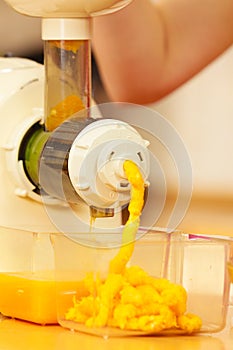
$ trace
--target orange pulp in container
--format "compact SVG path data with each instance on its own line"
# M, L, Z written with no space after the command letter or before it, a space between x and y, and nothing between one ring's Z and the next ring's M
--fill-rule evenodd
M144 181L137 166L131 161L124 161L124 168L126 176L131 184L131 200L129 206L129 218L124 228L122 236L122 245L119 251L114 258L110 261L108 274L105 280L98 278L94 278L94 274L88 273L83 281L88 287L88 296L83 296L79 293L73 298L73 306L68 309L65 315L66 320L83 324L88 328L112 327L125 330L148 332L159 332L178 329L190 334L199 331L202 325L202 321L198 316L186 313L187 294L185 289L180 285L172 283L165 279L152 277L138 266L126 266L134 251L134 243L139 224L139 220L143 206L144 200Z

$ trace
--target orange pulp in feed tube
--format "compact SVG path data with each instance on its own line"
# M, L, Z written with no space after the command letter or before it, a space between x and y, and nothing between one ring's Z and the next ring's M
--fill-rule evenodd
M50 110L50 114L46 117L46 128L48 131L52 131L64 122L67 118L81 110L85 108L84 104L80 97L75 94L71 94L66 97ZM77 52L84 43L84 40L50 40L49 43L57 48L72 52L76 54Z
M85 108L83 103L81 99L76 95L68 95L64 100L60 102L55 106L51 109L50 113L47 117L46 122L46 127L49 131L53 131L55 129L64 122L67 118Z
M50 40L49 42L56 47L60 49L63 49L69 51L73 51L71 52L76 53L79 49L84 43L84 40Z

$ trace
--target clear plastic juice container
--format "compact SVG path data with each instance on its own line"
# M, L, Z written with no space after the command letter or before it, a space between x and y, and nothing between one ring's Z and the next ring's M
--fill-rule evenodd
M225 328L226 316L229 300L230 275L229 270L231 255L232 244L230 240L203 237L180 233L164 233L153 230L141 235L133 244L132 255L123 270L117 273L112 273L110 265L119 252L119 233L116 237L115 244L113 236L108 242L106 234L74 235L54 235L52 239L55 253L55 274L57 283L57 301L58 321L63 327L104 337L115 336L151 334L190 334L198 332L217 332ZM60 280L77 282L76 288L66 288L66 284L61 284Z
M36 233L29 231L20 230L9 228L0 227L0 248L1 252L0 265L0 311L3 315L40 324L52 324L57 323L56 298L56 286L54 276L54 259L53 250L50 239L50 235L46 233Z
M136 240L127 246L126 253L130 247L131 256L126 259L124 268L119 271L111 270L110 266L116 266L120 263L115 259L121 249L121 233L92 232L88 234L39 233L0 227L0 247L1 251L0 268L0 311L3 315L44 325L58 323L65 328L105 337L114 336L153 334L192 334L198 332L218 332L225 327L229 298L229 289L232 278L233 255L232 240L223 238L195 236L178 232L170 233L153 230L140 231Z

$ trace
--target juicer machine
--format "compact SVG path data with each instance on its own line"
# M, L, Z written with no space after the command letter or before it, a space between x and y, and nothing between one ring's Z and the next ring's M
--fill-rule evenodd
M0 96L1 140L1 174L0 225L38 232L71 231L88 231L91 218L98 218L95 225L105 225L109 228L121 225L125 221L123 212L127 213L127 208L130 198L130 188L123 170L124 159L131 159L138 165L146 182L149 172L148 142L142 138L138 131L126 122L112 118L103 118L97 106L93 105L91 94L91 16L117 11L127 5L131 1L83 0L58 1L36 0L6 0L14 9L23 14L42 18L42 37L44 41L44 66L29 60L17 58L0 58L0 83L2 92ZM106 223L105 217L109 217Z
M67 297L75 297L77 290L77 282L84 273L92 271L99 276L106 273L107 261L115 254L113 243L122 244L122 235L117 234L119 241L107 241L111 235L101 235L105 232L121 233L128 214L127 209L130 198L130 187L123 169L123 164L126 159L132 160L139 167L146 185L145 209L142 214L140 231L143 235L159 216L166 195L162 168L150 148L156 147L143 128L150 119L149 131L156 129L156 136L172 155L179 177L179 195L174 212L169 220L170 227L175 228L188 206L192 185L191 167L188 155L180 138L169 123L160 117L149 119L151 112L141 106L132 107L133 115L113 104L94 105L91 95L91 17L121 9L132 1L92 0L6 0L17 12L42 18L42 37L44 41L44 66L30 60L15 58L0 58L0 187L1 267L1 312L5 315L41 324L58 323L69 329L63 314L67 311ZM215 332L221 330L225 325L230 283L226 266L231 266L232 252L229 240L211 240L207 237L197 237L184 234L167 235L168 230L158 231L154 230L143 238L135 248L132 264L141 266L152 275L166 277L185 287L189 294L188 310L200 316L203 321L202 332ZM87 333L108 336L112 334L106 327L97 331L88 326ZM82 237L91 236L91 244L76 244L78 232ZM60 290L56 301L55 293L54 274L55 268ZM22 287L21 278L27 283L28 287ZM156 207L150 202L151 198L156 200ZM96 243L100 249L92 250ZM78 324L71 328L80 330ZM122 330L121 335L130 335ZM86 243L86 238L82 239L82 243ZM197 269L198 263L203 268ZM95 229L97 234L91 235ZM206 300L214 301L206 304Z

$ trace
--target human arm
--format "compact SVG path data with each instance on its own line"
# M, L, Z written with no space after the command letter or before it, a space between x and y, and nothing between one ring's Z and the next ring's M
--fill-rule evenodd
M156 101L178 87L197 73L229 47L233 41L233 0L159 0L153 3L148 0L134 0L131 4L122 10L113 14L94 18L93 45L96 59L103 83L111 100L116 101L125 101L137 103L148 103Z

